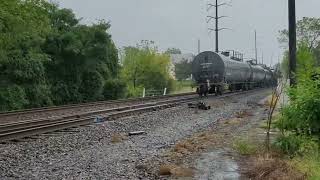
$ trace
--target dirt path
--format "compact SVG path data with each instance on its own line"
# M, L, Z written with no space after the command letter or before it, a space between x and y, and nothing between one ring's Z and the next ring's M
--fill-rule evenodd
M264 96L260 96L256 99L247 101L240 111L238 110L230 117L223 118L216 120L214 124L210 124L206 129L178 142L169 151L164 153L162 156L161 162L157 162L156 165L149 165L155 167L151 173L157 173L157 168L161 169L159 179L198 179L202 180L213 179L213 180L220 179L246 179L241 173L238 160L239 155L232 149L233 142L240 137L251 136L249 131L260 127L262 122L267 116L267 107L264 105L267 98L267 94ZM238 102L232 98L223 102L224 103L233 103ZM260 134L256 134L256 136L266 136L263 132Z

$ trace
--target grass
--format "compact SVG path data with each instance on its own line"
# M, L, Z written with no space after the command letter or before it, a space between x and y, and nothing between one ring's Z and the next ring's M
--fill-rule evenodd
M296 169L300 172L304 174L311 180L316 180L320 179L320 160L319 153L314 152L310 152L308 153L307 153L302 156L297 156L293 158L293 159L289 161L290 165Z
M236 150L239 154L244 155L251 155L256 153L258 149L257 146L249 142L248 140L244 139L237 139L233 142L233 146L232 144L234 150Z
M300 179L305 179L305 175L297 171L289 164L284 160L271 154L265 155L267 154L262 154L264 155L259 155L252 157L251 158L249 163L248 166L250 169L246 174L249 179L279 179L283 180Z
M195 92L195 90L196 89L192 88L193 82L191 81L176 81L175 86L175 90L171 93L174 94L184 93L191 92Z

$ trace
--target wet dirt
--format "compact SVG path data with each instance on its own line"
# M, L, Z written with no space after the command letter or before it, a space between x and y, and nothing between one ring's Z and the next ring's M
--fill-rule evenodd
M196 168L198 172L196 174L194 178L200 180L215 180L220 179L231 180L235 180L240 178L240 173L238 172L238 168L239 168L237 163L228 152L229 150L218 149L210 152L204 153L202 153L198 159L196 161Z

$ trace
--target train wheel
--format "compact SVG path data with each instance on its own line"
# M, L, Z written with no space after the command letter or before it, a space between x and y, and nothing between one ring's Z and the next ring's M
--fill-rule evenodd
M223 90L222 86L217 86L217 93L215 94L222 95L222 90Z
M229 87L229 89L232 93L235 89L235 87L232 83Z

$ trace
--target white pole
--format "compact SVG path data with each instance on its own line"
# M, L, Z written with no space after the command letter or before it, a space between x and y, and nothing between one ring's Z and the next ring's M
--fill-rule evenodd
M164 88L164 92L163 94L165 97L167 90L167 88Z
M142 97L145 98L145 94L146 92L145 88L143 88L143 92Z

